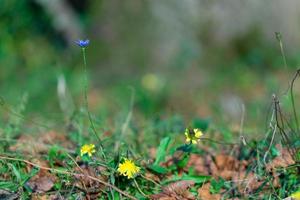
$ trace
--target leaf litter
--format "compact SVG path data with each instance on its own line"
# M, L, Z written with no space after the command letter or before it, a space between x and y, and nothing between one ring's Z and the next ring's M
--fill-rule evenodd
M169 171L165 174L160 175L150 170L146 170L145 177L154 181L160 183L164 180L171 180L168 184L161 187L161 192L150 196L151 199L164 200L192 200L197 198L204 199L221 199L223 194L227 192L222 185L218 193L212 192L213 185L211 180L209 179L197 183L190 177L186 175L192 168L193 172L193 177L205 176L209 176L218 181L221 180L228 182L234 183L237 191L241 194L248 195L262 188L268 188L269 184L264 184L265 180L257 174L253 168L253 163L255 163L255 158L251 157L247 159L239 159L241 151L237 151L235 155L228 154L225 150L218 154L214 154L208 151L207 148L203 148L204 154L191 153L187 162L183 167L177 167L178 178L174 178L174 171ZM50 131L37 138L27 135L23 135L17 139L15 143L8 148L13 152L18 151L35 157L34 162L41 166L49 167L49 161L43 159L42 155L48 153L50 146L58 144L65 148L74 149L74 145L64 135L54 131ZM85 176L75 176L72 184L78 190L84 192L86 199L98 199L108 187L88 177L95 177L107 183L108 179L102 172L107 170L103 167L93 167L77 161L76 166L72 169L76 173L82 174ZM61 181L59 177L47 170L41 169L37 173L28 180L25 185L33 191L32 199L58 199L57 195L53 194L45 195L49 192L54 191L54 187L57 182ZM276 156L265 165L266 170L273 175L273 187L279 187L279 174L276 170L279 168L285 168L296 163L289 153L287 149L277 145L279 154ZM170 139L166 139L161 143L162 149L157 151L155 148L150 149L150 154L155 158L152 162L167 169L175 165L179 166L178 163L183 159L184 153L181 151L176 151L172 156L166 155L167 145ZM12 199L17 197L4 190L0 194ZM57 161L53 165L64 167L66 163ZM27 174L33 169L32 166L26 165ZM155 157L159 151L163 152L160 157ZM36 141L34 145L27 145L31 141ZM2 178L9 179L9 177L2 176ZM147 163L143 164L147 167ZM189 180L184 178L189 177ZM193 188L195 189L192 193Z

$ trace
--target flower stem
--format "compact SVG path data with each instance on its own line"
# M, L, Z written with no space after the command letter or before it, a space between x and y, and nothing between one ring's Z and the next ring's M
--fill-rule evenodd
M136 178L133 179L136 186L138 190L144 197L148 198L148 197L140 188L136 180L134 179Z
M82 50L84 66L85 79L84 82L84 90L85 106L88 116L90 124L92 128L92 130L99 143L101 150L102 153L104 158L105 158L105 153L104 155L102 141L98 135L92 119L91 115L89 111L88 98L87 92L88 88L88 79L87 68L86 53L85 49L83 46Z

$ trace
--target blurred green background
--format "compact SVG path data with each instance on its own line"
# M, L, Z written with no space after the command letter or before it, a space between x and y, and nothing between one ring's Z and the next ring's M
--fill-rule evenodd
M299 14L296 8L299 2L290 0L282 2L278 0L270 5L269 1L262 2L257 0L242 3L234 0L224 3L216 1L192 0L141 1L137 0L120 1L114 0L1 0L0 13L0 93L6 104L15 107L20 104L20 100L26 96L27 100L24 114L28 120L41 118L56 123L63 121L65 113L75 108L79 109L83 104L83 83L84 77L81 52L74 42L78 39L90 39L91 43L87 50L89 78L89 99L92 112L101 120L110 121L124 117L128 113L132 91L135 93L134 104L134 120L142 124L143 120L159 118L163 119L178 116L187 124L196 117L208 119L220 124L229 124L234 128L238 127L243 114L243 106L245 119L244 126L254 135L260 134L267 124L266 118L274 93L284 98L283 94L297 68L299 57ZM288 67L284 66L278 42L275 37L275 32L281 32ZM57 90L61 87L61 97ZM0 117L7 118L5 113Z

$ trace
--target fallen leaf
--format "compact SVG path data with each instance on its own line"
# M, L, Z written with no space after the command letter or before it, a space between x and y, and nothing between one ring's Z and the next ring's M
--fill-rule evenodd
M21 135L17 140L17 142L9 147L9 150L14 152L18 151L23 153L25 154L36 155L40 153L44 153L47 152L47 148L44 144L37 142L36 138L32 137L34 136L25 135Z
M54 185L54 184L56 180L57 179L55 175L52 174L46 170L41 169L36 175L31 178L30 179L26 184L35 192L39 193L43 193L51 190Z
M250 193L254 191L260 187L263 183L263 181L258 178L253 172L245 173L247 172L243 170L236 173L234 174L232 178L232 181L235 182L240 193L245 195Z
M266 169L269 171L271 171L275 169L276 168L284 168L289 166L295 164L295 162L294 160L287 149L285 148L281 148L283 147L278 145L276 146L280 153L280 155L279 155L272 160L272 161L267 164Z
M221 199L221 195L219 194L211 194L210 191L210 183L208 183L204 184L201 188L198 189L198 197L203 200L219 200Z
M147 178L154 181L159 182L160 182L160 180L159 176L158 176L155 174L151 173L148 171L146 171L145 176Z
M179 181L172 183L162 188L162 192L158 194L151 195L151 197L150 198L154 200L194 200L195 198L193 194L188 190L190 187L194 185L194 181Z
M31 196L31 200L62 200L65 198L60 197L62 196L54 195L38 194L34 194Z
M88 176L89 176L100 179L101 180L106 181L106 177L105 179L104 176L101 176L100 173L107 169L102 167L96 170L93 168L87 165L83 165L79 167L74 168L76 173L86 175L84 176L76 176L75 175L76 179L75 185L86 192L90 199L97 199L101 194L101 193L105 188L105 186L96 181L89 178Z
M186 166L187 170L192 167L194 171L200 174L207 175L209 175L208 166L207 168L206 162L204 157L197 154L192 154L191 153L190 158Z
M63 133L59 133L54 131L50 131L45 133L37 135L22 135L18 138L16 143L15 144L10 146L9 149L11 151L19 151L25 153L23 154L37 155L43 153L47 153L49 149L49 145L59 145L63 147L68 149L72 149L74 146Z

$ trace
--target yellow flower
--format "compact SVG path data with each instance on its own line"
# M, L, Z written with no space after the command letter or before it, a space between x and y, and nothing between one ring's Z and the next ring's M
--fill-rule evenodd
M91 157L94 152L95 154L95 145L93 144L86 144L82 146L81 149L81 156L86 155L84 154L88 154L89 157Z
M195 144L199 141L201 136L203 135L202 131L201 131L198 129L188 129L188 128L185 130L186 142L190 142L194 144Z
M123 163L120 163L118 168L117 170L121 175L126 176L127 176L128 179L132 178L140 171L140 167L136 166L132 160L126 159L125 159Z
M300 200L300 190L298 190L298 191L292 194L291 197L292 199L296 200Z

